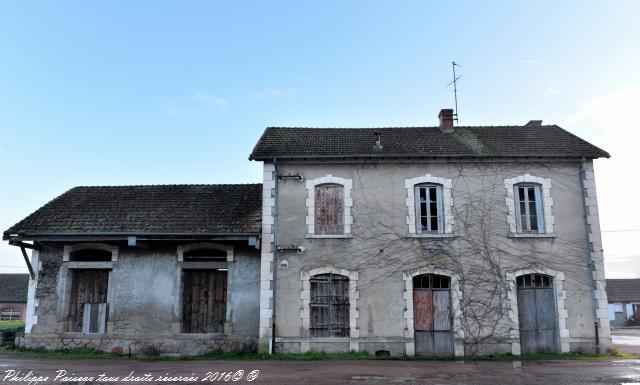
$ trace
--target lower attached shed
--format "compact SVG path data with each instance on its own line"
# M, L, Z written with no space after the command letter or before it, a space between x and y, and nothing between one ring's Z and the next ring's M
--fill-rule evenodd
M256 350L259 326L260 254L257 248L260 229L261 185L223 185L80 187L72 189L49 203L4 233L4 238L15 246L32 249L30 264L33 274L29 287L25 336L17 339L18 346L50 349L90 347L113 352L159 354L200 354L217 350L250 352Z

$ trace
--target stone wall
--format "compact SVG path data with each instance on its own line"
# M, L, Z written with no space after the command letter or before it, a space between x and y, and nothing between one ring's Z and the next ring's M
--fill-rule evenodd
M206 334L182 334L182 291L181 282L182 270L189 262L178 261L176 243L160 242L139 247L129 247L124 244L118 244L118 259L107 262L84 262L64 261L64 243L45 242L38 254L39 266L34 298L34 315L35 323L19 344L26 347L67 348L90 346L109 352L113 349L136 353L154 349L164 353L199 354L213 350L256 350L259 324L259 288L260 262L258 250L238 242L232 243L234 250L232 260L221 263L228 269L227 292L227 313L224 333ZM108 309L107 329L105 334L69 333L69 301L71 286L71 271L75 268L97 268L110 269L107 299Z
M304 337L308 334L300 311L303 307L301 273L320 268L342 269L358 273L356 337L359 349L372 350L386 345L396 354L412 354L409 348L414 338L407 325L404 273L430 266L455 272L460 276L461 302L468 311L460 323L461 332L453 331L463 337L464 354L511 353L520 333L513 325L510 313L508 272L526 269L555 271L564 275L562 290L556 294L564 307L557 310L560 322L558 350L569 351L585 350L586 346L594 346L594 324L588 262L587 235L593 241L599 229L592 224L596 205L595 199L589 199L590 234L586 233L580 162L566 160L552 163L532 161L510 162L418 162L386 161L361 163L301 162L279 162L277 172L287 175L300 175L307 181L329 176L352 181L351 191L353 223L350 236L338 239L321 239L308 236L308 193L306 184L294 179L277 180L277 199L278 215L269 218L276 221L277 246L303 249L302 253L291 250L276 253L273 267L278 271L263 270L263 283L275 277L277 290L275 317L277 350L296 351L311 349L351 349L355 344L336 341L332 344ZM420 236L411 231L409 196L405 182L425 175L451 181L451 231L433 236ZM505 181L527 175L549 183L544 192L547 203L545 216L550 232L525 236L514 234L509 222L510 213L506 201ZM483 320L475 320L469 316L469 305L491 310ZM600 278L601 269L596 248L594 280ZM489 301L490 292L497 287L497 295ZM488 274L485 283L479 274ZM601 285L597 280L599 302ZM586 188L592 188L591 178Z

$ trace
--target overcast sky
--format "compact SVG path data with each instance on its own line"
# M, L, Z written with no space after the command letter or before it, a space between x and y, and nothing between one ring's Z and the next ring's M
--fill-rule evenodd
M82 2L0 1L0 162L3 176L0 185L0 227L3 231L48 201L75 185L97 185L260 182L261 165L246 159L265 126L405 126L436 125L439 108L452 107L451 59L460 63L459 105L460 125L524 124L533 118L561 126L612 153L612 159L596 161L596 174L608 277L640 277L640 215L638 171L639 126L634 115L640 105L640 1L537 1L525 2L331 1L122 1ZM0 272L26 272L19 249L0 244Z

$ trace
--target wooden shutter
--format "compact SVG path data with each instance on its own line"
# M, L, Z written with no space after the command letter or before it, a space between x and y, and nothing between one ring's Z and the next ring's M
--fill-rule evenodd
M70 332L80 332L89 333L104 332L104 325L106 322L106 310L109 270L72 270L72 283L69 312L70 324Z
M344 234L344 186L336 184L323 184L315 187L315 235L340 235Z

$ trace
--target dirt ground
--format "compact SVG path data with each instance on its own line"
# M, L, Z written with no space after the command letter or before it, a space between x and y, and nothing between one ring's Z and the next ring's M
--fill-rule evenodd
M640 383L640 360L594 361L497 362L446 362L424 361L200 361L153 361L117 360L49 360L27 359L6 355L0 357L0 384L66 383L71 384L97 384L101 383L122 384L141 383L152 384L163 383L182 384L221 383L226 382L266 384L479 384L636 384ZM132 371L134 379L128 382L127 377ZM100 380L100 373L110 378ZM177 380L177 376L193 377ZM64 369L67 378L60 377ZM48 380L37 382L38 377ZM169 377L166 382L160 376Z

